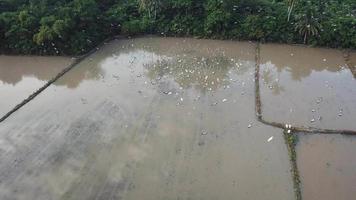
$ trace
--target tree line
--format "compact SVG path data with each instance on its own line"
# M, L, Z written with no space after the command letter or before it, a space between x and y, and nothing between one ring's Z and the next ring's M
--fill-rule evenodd
M115 35L156 34L168 36L189 36L209 38L246 40L256 40L264 42L299 43L321 46L356 49L356 0L203 0L0 0L0 52L4 53L25 54L76 55L86 53L104 39Z

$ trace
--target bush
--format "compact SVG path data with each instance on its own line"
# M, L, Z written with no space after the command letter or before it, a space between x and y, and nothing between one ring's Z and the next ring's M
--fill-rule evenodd
M334 47L356 48L356 5L353 0L345 0L341 1L329 0L310 1L306 0L298 0L291 15L290 21L287 20L288 3L284 0L30 0L0 0L0 51L8 53L41 54L80 54L85 53L107 37L120 34L130 34L155 33L167 35L192 36L201 36L211 38L227 38L276 42L297 42L301 43L305 41L309 44Z

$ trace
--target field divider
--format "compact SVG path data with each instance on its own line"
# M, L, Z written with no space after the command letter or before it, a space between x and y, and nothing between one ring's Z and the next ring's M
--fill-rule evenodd
M127 37L125 36L115 36L106 39L94 48L88 52L78 57L67 67L57 74L54 78L50 79L47 83L34 92L29 96L21 102L18 104L3 116L0 119L0 123L4 121L14 113L25 105L32 100L56 81L72 69L78 64L86 58L96 52L103 46L110 41L116 39L122 39Z
M257 120L262 123L266 125L278 128L283 129L283 135L288 152L291 167L290 171L292 176L294 192L296 200L302 200L301 189L301 184L298 167L297 166L297 158L296 147L298 139L298 133L328 134L356 135L356 131L352 130L341 130L323 129L310 127L306 127L302 126L298 127L297 126L293 127L291 125L278 122L273 122L263 119L262 108L262 104L260 92L260 45L259 41L256 45L255 58L255 74L254 78L255 86L255 109ZM347 62L349 67L354 76L356 76L355 72L356 70ZM348 57L345 58L346 61L348 61L349 55L350 55L348 51Z
M279 128L286 129L287 130L286 124L277 122L274 122L268 121L263 118L262 109L262 103L260 93L260 43L257 43L255 55L255 87L255 106L256 116L259 122L260 122L267 125ZM356 135L356 130L344 130L324 129L311 127L301 126L294 126L290 128L287 129L293 132L296 133L301 132L306 133L333 134L352 135Z

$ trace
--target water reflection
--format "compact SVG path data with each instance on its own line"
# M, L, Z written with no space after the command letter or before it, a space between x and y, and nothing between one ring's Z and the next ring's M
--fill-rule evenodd
M124 40L109 43L75 67L20 110L7 119L0 127L0 150L0 199L126 199L251 199L263 199L268 194L269 199L293 199L292 183L290 178L288 156L280 130L255 122L254 87L254 45L249 43L167 38ZM208 87L215 91L206 95L201 95ZM176 95L164 95L162 91L174 91ZM272 135L274 139L270 143L265 141ZM65 87L68 83L76 89ZM168 88L173 90L160 90Z
M189 88L193 88L200 91L204 93L209 90L209 91L213 91L223 86L227 87L226 86L230 84L229 71L231 74L230 70L238 66L234 61L234 59L229 59L223 56L204 57L184 54L183 56L178 56L172 59L166 60L160 60L154 63L149 64L144 67L147 69L147 75L150 79L155 80L160 80L163 78L168 77L173 80L181 87L185 89Z
M269 44L265 45L261 45L261 66L260 71L262 87L261 88L261 96L264 105L263 108L264 117L270 121L283 122L287 123L292 122L298 126L308 126L320 128L339 129L355 129L354 121L356 110L356 104L354 100L356 97L356 80L349 68L348 65L352 65L352 61L347 64L345 60L345 56L340 50L300 47L302 46L276 45Z
M88 58L82 61L69 72L71 73L67 73L66 76L61 77L61 80L54 83L53 84L57 86L66 86L67 88L74 89L78 87L83 81L88 80L97 80L101 79L104 75L104 71L100 66L100 62L102 62L102 59L98 59L93 56L89 56Z
M144 76L152 84L162 83L164 81L172 81L183 89L193 88L201 92L212 91L216 90L221 87L228 87L231 81L238 81L231 78L232 74L237 75L241 75L249 70L253 65L253 61L254 55L249 51L244 50L241 48L251 49L252 44L244 43L213 41L188 39L164 38L139 38L134 40L124 40L110 43L105 46L104 50L99 50L92 59L93 67L83 67L91 63L83 64L79 64L86 70L98 71L99 78L115 77L119 79L120 75L125 74L122 70L127 70L139 77ZM76 67L79 74L83 74L80 69L82 67ZM72 80L71 76L66 76L65 80ZM216 45L219 43L224 43L224 45ZM68 81L61 80L60 83Z
M70 58L62 57L49 57L27 56L0 56L0 81L6 84L10 84L14 86L23 80L24 77L34 77L42 81L47 81L53 77L57 73L64 69L64 67L68 66L71 62Z
M45 82L53 78L73 61L71 58L66 57L26 56L0 56L0 83L7 84L14 86L14 87L22 81L27 78L32 78L37 79L35 81ZM61 86L65 86L69 88L76 88L83 80L97 79L103 76L103 72L100 68L96 67L99 61L96 61L90 58L89 59L82 61L79 65L85 66L89 65L90 67L85 68L85 70L72 70L73 72L68 75L64 77L67 81L54 83L54 85ZM33 83L34 85L37 83Z
M269 44L261 46L261 77L264 84L271 90L273 94L278 95L285 90L285 87L280 84L280 77L288 74L292 81L302 82L305 78L310 76L314 72L329 72L333 73L340 72L344 70L348 70L347 64L345 62L343 53L341 51L329 49L309 48L298 46Z
M349 67L352 72L355 79L356 79L356 52L351 52L349 57L347 61L347 63Z
M266 70L274 68L276 73L280 73L286 71L290 73L292 80L296 81L300 81L304 78L309 76L313 71L319 72L325 70L331 72L337 72L342 70L346 68L346 64L341 51L330 49L309 48L298 46L282 45L269 44L261 46L261 68Z
M28 56L8 56L0 55L0 116L11 110L12 108L30 95L35 91L41 87L49 80L55 76L72 62L71 58L65 57L50 57Z
M280 72L279 73L277 72L276 71L273 64L269 61L266 64L265 62L262 66L263 70L261 73L263 74L261 76L264 83L266 85L271 89L273 94L276 95L280 94L281 92L285 91L284 87L279 84Z

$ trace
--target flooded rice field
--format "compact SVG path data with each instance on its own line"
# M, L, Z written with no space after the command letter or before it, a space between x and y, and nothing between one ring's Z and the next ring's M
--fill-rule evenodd
M292 124L292 126L305 126L329 129L341 129L356 130L356 89L356 80L346 63L344 58L345 56L341 51L329 49L308 48L295 46L281 45L261 45L261 62L260 77L261 99L263 103L262 111L263 115L266 120Z
M45 84L49 80L55 76L72 62L71 58L62 57L18 56L0 56L0 117L4 115L30 95L36 90Z
M144 37L135 39L115 40L106 44L85 59L0 124L0 199L8 200L13 199L40 200L55 199L121 199L125 200L136 199L243 199L288 200L296 199L290 160L282 129L266 125L257 120L255 108L255 72L257 43L171 38ZM260 85L263 116L268 120L300 126L356 130L353 122L356 118L356 81L348 67L353 57L346 61L341 51L277 45L260 45L261 64L260 69ZM354 182L356 172L352 155L356 149L354 141L337 136L301 135L297 146L298 164L301 177L303 199L321 199L325 196L332 197L333 190L317 192L334 184L346 185ZM355 195L352 187L342 187L337 185L334 193L345 199ZM23 74L36 74L36 68ZM1 91L1 97L8 95ZM10 69L5 73L14 74ZM317 155L325 151L321 157Z
M326 200L332 200L336 199L341 200L351 200L356 198L356 161L355 157L356 153L356 138L354 137L338 135L317 135L301 135L299 143L297 146L298 164L298 168L301 176L303 199L308 200L317 200L321 199Z
M0 127L1 148L0 153L0 199L176 199L294 199L292 180L289 172L290 166L287 152L280 129L264 126L256 121L254 111L254 70L255 44L249 43L227 42L203 40L163 38L143 38L142 39L115 41L109 43L85 60L30 102L3 122ZM273 136L273 141L266 141Z

